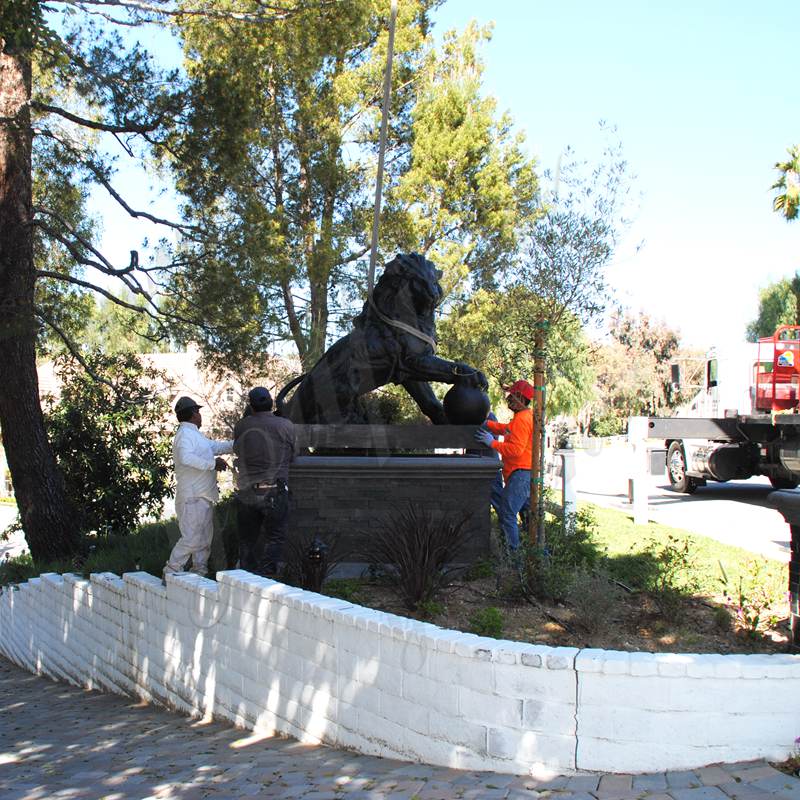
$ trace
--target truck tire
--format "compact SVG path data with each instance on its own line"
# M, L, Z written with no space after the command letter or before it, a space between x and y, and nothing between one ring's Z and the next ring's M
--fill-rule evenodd
M674 441L670 444L667 456L667 472L670 482L672 490L679 493L685 493L689 494L694 493L697 487L697 482L686 474L686 460L684 450L680 441Z
M792 490L797 488L800 483L796 480L791 478L776 476L770 476L769 480L773 488L777 490Z

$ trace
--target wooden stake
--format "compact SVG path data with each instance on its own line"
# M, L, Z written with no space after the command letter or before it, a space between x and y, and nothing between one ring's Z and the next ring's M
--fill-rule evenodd
M541 317L535 324L534 351L534 386L533 409L531 483L529 526L529 540L536 543L537 547L542 548L546 545L544 526L544 452L545 408L546 387L545 385L546 347L549 322Z

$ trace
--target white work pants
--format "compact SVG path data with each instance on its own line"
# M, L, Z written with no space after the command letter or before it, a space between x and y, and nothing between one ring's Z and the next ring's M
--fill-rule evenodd
M176 513L181 536L171 553L164 570L165 573L184 571L187 563L191 557L192 564L189 571L206 577L213 534L213 505L209 500L202 498L190 498L176 505Z

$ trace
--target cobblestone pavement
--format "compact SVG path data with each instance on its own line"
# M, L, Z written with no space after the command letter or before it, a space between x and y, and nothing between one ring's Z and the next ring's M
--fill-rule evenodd
M582 774L545 781L488 773L465 772L364 756L321 746L306 746L288 738L256 736L220 723L203 724L120 696L86 691L33 676L0 658L0 799L5 800L33 800L57 798L174 798L181 800L208 798L296 798L311 799L401 798L431 800L439 798L593 800L800 800L800 781L777 771L762 761L708 767L700 770L642 775Z

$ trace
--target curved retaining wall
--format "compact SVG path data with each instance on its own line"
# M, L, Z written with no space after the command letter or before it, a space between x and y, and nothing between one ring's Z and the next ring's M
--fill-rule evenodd
M166 587L147 573L93 575L89 580L49 573L0 593L0 652L24 668L82 686L136 696L199 716L218 716L250 729L285 733L307 742L325 742L372 754L462 768L537 774L583 770L629 772L692 768L710 763L788 756L800 729L800 657L653 654L555 648L496 640L450 631L299 590L240 571L221 572L216 582L189 575L172 576Z

